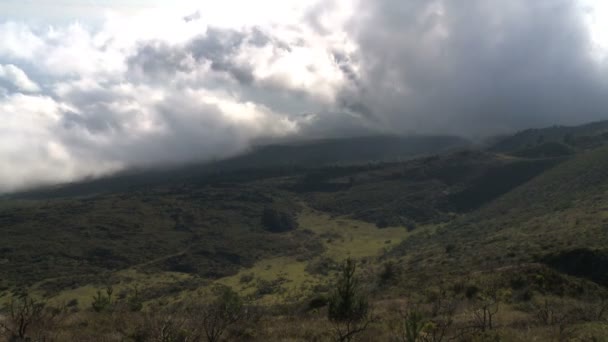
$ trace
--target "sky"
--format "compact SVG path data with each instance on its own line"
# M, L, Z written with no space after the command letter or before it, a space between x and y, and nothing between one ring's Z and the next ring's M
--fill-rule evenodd
M129 168L212 160L240 153L259 140L347 136L386 133L397 134L451 134L480 137L557 124L574 124L607 119L608 93L606 59L608 48L608 5L602 0L467 0L301 0L199 0L1 0L0 5L0 193L43 184L66 182Z

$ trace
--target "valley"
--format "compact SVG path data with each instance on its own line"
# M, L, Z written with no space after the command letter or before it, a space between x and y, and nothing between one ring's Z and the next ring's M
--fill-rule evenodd
M491 296L501 303L497 329L470 332L470 336L498 336L507 341L554 334L553 325L528 324L528 330L517 328L533 321L538 305L551 302L567 310L604 310L596 307L608 294L608 170L608 149L603 131L590 138L580 138L569 128L566 136L550 139L587 142L569 144L567 149L547 149L546 137L532 145L527 133L521 144L503 142L499 149L456 145L441 152L400 159L383 158L315 165L305 161L240 168L207 165L180 169L119 176L14 194L0 200L0 304L7 305L22 292L45 301L50 306L68 305L76 320L94 320L91 310L100 291L111 288L119 304L135 295L144 312L160 313L192 302L213 300L217 288L230 288L248 304L265 310L257 340L308 340L296 326L303 323L320 341L330 337L322 313L346 258L355 260L362 285L381 318L362 336L368 341L375 334L391 334L388 325L395 309L416 301L422 307L447 294L459 303L449 333L463 333L474 307ZM572 336L603 336L603 313L596 320L573 319L567 323ZM116 319L117 310L96 318L102 321ZM283 322L285 331L273 333L272 322ZM96 324L89 331L96 334L110 333ZM305 147L326 149L324 144ZM510 152L504 146L517 146Z

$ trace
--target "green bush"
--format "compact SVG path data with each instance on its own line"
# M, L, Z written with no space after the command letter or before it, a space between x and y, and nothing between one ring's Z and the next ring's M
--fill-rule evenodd
M275 208L267 207L263 209L262 218L262 224L268 231L278 233L290 231L296 229L298 225L295 215L286 211L277 209Z
M359 287L359 280L355 277L356 267L355 261L349 258L342 265L340 274L336 282L333 294L329 297L328 315L328 319L333 323L336 340L342 342L347 341L351 341L355 335L366 330L371 320L370 306L366 297L361 291Z
M106 311L110 309L112 304L112 300L113 288L109 286L105 289L105 294L99 289L96 294L93 298L93 302L91 303L92 309L96 312L101 312Z

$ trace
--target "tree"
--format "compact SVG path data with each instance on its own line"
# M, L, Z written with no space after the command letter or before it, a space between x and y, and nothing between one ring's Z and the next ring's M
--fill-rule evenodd
M25 294L13 300L12 298L8 306L8 323L0 323L0 327L10 335L11 340L18 339L23 341L27 337L28 329L42 319L45 303L37 301L26 294Z
M62 316L65 311L65 306L61 307L47 307L46 302L37 300L25 293L11 299L8 305L8 313L5 321L0 321L0 335L7 334L10 341L42 340L49 336L42 336L41 334L47 334L54 326Z
M336 340L341 342L348 341L352 341L355 335L366 330L372 319L370 307L367 299L361 292L359 287L358 280L355 276L356 268L355 262L350 258L345 261L341 267L340 274L336 282L334 291L329 300L328 314L328 318L333 325Z
M479 296L479 300L477 309L473 311L474 316L475 320L475 325L477 329L483 332L494 329L495 324L494 319L499 310L499 301L496 289L493 288L486 291Z
M223 287L220 294L216 300L209 305L203 308L202 313L202 326L208 342L218 342L227 329L227 328L241 320L244 319L245 313L244 306L242 300L237 293L233 291L230 287Z

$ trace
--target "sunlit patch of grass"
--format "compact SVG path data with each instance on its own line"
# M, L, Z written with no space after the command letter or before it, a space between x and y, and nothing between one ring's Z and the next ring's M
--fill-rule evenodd
M343 217L332 217L328 214L317 211L310 208L305 208L299 218L301 229L308 229L319 235L323 242L326 248L325 255L339 262L347 257L360 258L379 255L383 250L392 248L398 244L409 235L406 228L402 227L391 227L379 229L374 224Z
M216 283L231 287L244 296L256 297L264 283L275 282L275 288L272 293L259 296L255 299L260 304L282 303L294 300L300 300L312 294L315 286L327 283L331 279L332 273L326 276L308 273L306 269L308 265L322 258L329 258L339 263L348 257L357 259L377 256L396 245L408 236L407 230L402 227L393 227L381 229L370 223L343 217L334 218L325 213L305 207L299 217L300 229L311 231L321 239L325 247L325 252L309 260L299 260L294 257L282 257L260 260L252 268L244 269L234 275L220 279Z
M263 260L257 263L251 268L242 270L237 274L233 276L220 279L217 283L229 286L238 291L244 296L255 296L264 282L276 282L278 288L272 293L263 295L258 298L260 303L274 303L300 299L310 294L314 285L322 283L325 278L317 275L312 275L306 272L308 261L297 261L296 259L288 257L280 257L271 259Z
M136 289L143 291L147 289L161 289L169 287L180 282L192 279L191 275L183 273L171 272L164 272L146 273L140 272L134 269L127 269L113 273L112 278L120 280L112 286L113 294L116 299L122 292L128 295L132 295ZM57 295L50 298L50 302L58 304L66 303L75 299L78 301L80 308L89 308L97 291L105 292L105 287L100 285L87 285L63 291ZM34 292L40 292L34 286Z
M63 291L58 295L50 299L49 303L53 304L60 305L68 303L73 300L77 300L78 304L81 309L90 307L94 297L99 290L104 291L96 286L90 285L85 286L74 289Z

